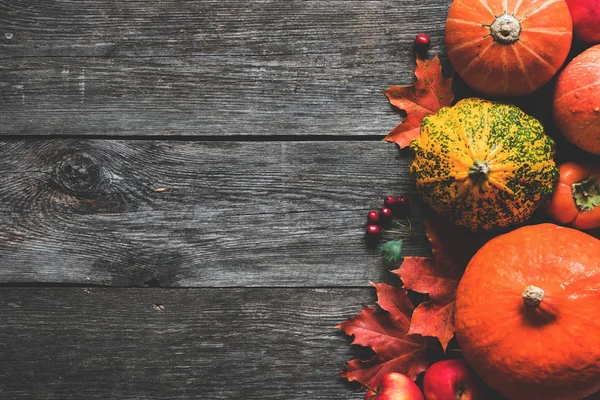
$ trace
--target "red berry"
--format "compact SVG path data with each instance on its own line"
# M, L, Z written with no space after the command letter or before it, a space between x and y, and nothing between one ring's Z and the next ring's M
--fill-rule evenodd
M387 207L383 207L379 212L379 217L382 222L386 223L392 220L393 214L393 210Z
M389 208L393 208L396 202L396 197L392 196L387 196L384 200L384 205Z
M415 46L419 49L424 49L430 46L430 39L428 35L424 34L418 34L415 39Z
M409 202L408 197L402 194L398 196L397 195L395 209L397 218L398 217L405 217L408 215L409 209Z
M366 236L371 239L378 238L380 237L382 232L380 226L374 224L370 224L366 226Z
M379 213L376 211L369 211L368 215L367 216L367 221L371 224L378 224L379 222Z

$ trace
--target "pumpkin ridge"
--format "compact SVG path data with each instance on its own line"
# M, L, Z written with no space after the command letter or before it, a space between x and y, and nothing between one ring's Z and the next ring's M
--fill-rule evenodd
M483 24L470 20L461 19L457 18L448 18L447 21L450 22L461 23L471 25L486 27L489 27L489 25ZM473 9L465 6L464 7L469 9L473 11L477 11Z
M482 60L481 56L482 56L496 43L492 40L486 48L480 52L479 57L475 58L462 70L462 74L466 74L471 69L480 61Z
M480 3L489 11L491 15L495 17L494 13L489 5L489 3L485 0L479 0Z
M565 97L573 94L579 91L580 91L595 87L600 85L600 80L597 80L599 81L593 83L582 86L567 92L563 94L559 97L555 99L555 101L559 101Z
M465 163L462 159L460 160L459 160L462 166L466 168L470 168L473 161L478 158L471 142L468 138L466 133L465 130L460 127L456 132L458 137L462 140L465 145L465 147L468 152L468 154L471 158L469 164Z
M550 30L542 28L524 28L529 32L540 33L544 34L553 35L567 35L572 33L568 31L558 31Z
M521 40L518 41L514 43L519 43L522 47L540 61L542 65L546 66L552 73L553 76L554 74L554 70L555 68L546 60L538 54L535 52L527 45Z
M482 79L482 85L486 85L492 72L493 72L492 69L488 69L488 70L485 75Z
M523 62L521 55L516 49L513 45L508 48L512 51L512 54L516 57L517 61L518 69L522 72L521 76L525 78L525 80L529 86L531 90L535 90L536 87L528 73Z
M559 2L563 2L565 0L548 0L548 1L544 3L538 7L532 10L528 13L522 18L518 21L522 21L539 12L542 11L552 5Z
M509 87L510 87L509 83L510 77L508 73L508 71L509 65L508 67L509 60L507 56L507 46L503 46L501 52L502 56L502 60L503 82L503 87L504 91L508 91Z
M455 50L460 50L470 46L476 44L484 39L485 39L490 35L486 35L486 36L479 37L475 39L462 43L462 44L455 47Z
M500 190L508 193L513 196L514 196L515 193L509 188L505 185L500 182L490 174L487 178L488 182L493 185Z
M442 176L438 177L426 178L420 180L420 182L427 183L425 184L444 182L445 181L466 181L468 177L468 173L466 172L458 172L460 173L453 174L449 174Z
M519 0L515 6L515 8L511 15L515 16L517 13L520 6L522 5L523 1L524 0Z

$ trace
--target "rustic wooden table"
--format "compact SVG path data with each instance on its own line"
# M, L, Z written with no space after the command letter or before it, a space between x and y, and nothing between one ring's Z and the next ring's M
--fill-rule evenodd
M365 247L362 234L366 211L379 206L385 194L407 193L411 201L415 236L406 243L405 254L426 255L430 252L422 227L423 213L406 168L411 156L380 140L400 119L379 91L393 84L412 83L414 60L412 41L417 33L426 32L432 37L431 55L443 51L443 26L450 0L54 0L0 1L0 79L2 154L0 161L0 301L3 309L0 336L0 399L361 399L359 390L336 375L359 352L335 326L376 300L369 281L394 281L376 252Z

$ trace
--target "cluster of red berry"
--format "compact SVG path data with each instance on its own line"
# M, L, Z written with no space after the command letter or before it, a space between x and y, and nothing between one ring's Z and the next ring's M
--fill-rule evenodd
M387 196L384 200L384 206L378 211L369 211L367 215L367 222L365 234L368 239L379 239L383 232L382 226L386 226L391 222L393 218L404 218L408 217L409 205L408 197L402 194L397 196Z

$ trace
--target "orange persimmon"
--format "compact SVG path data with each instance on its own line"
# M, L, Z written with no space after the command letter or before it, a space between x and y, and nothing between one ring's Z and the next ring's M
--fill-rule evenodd
M600 227L600 166L588 166L572 162L567 162L559 166L560 177L552 198L546 208L547 213L559 223L566 224L578 229L592 229Z

